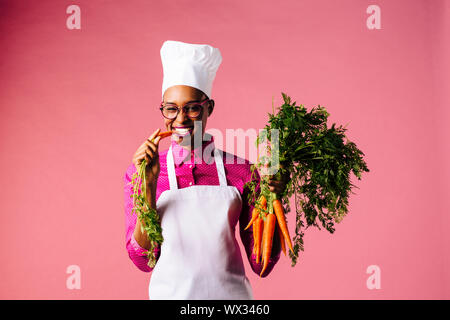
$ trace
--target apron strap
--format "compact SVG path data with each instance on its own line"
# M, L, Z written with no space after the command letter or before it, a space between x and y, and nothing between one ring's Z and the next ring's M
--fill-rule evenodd
M170 145L167 156L167 168L168 176L169 180L170 190L174 190L178 189L178 185L176 177L175 168L172 150L172 145ZM222 157L219 150L215 148L214 153L215 162L219 180L220 186L227 186L226 176Z
M170 145L167 156L167 168L168 176L169 180L170 190L174 190L178 189L178 185L176 177L174 162L172 150L172 145Z
M220 186L227 186L227 183L225 171L223 163L223 159L220 153L222 153L217 149L215 149L214 152L214 156L220 184Z

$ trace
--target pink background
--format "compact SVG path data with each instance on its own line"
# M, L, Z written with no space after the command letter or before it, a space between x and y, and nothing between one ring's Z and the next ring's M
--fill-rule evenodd
M312 228L306 232L304 252L295 268L291 268L289 259L283 256L269 278L260 279L246 266L256 299L450 299L449 223L449 147L450 1L440 0L365 1L361 0L329 1L126 1L0 1L0 116L1 232L0 299L147 299L149 274L139 271L129 259L125 247L123 176L137 147L158 127L163 128L163 122L157 109L161 96L162 72L159 49L165 40L210 44L220 49L224 58L211 93L217 107L208 122L208 129L260 129L266 123L273 96L277 105L281 104L281 90L309 108L321 104L331 113L330 121L348 126L348 136L364 153L371 172L363 175L350 199L349 213L333 235ZM77 264L81 269L81 290L66 289L66 267ZM81 7L81 30L68 30L66 7L75 3ZM371 3L381 7L381 30L368 30L366 9ZM378 265L381 271L381 289L369 290L366 285L369 265ZM289 214L290 228L294 228L294 215Z

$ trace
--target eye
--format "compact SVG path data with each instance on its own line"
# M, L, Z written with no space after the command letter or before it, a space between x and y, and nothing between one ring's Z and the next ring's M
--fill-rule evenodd
M195 105L190 105L187 107L189 111L193 112L197 112L201 110L202 107L198 104L193 104Z
M167 111L172 112L176 112L177 110L177 108L173 106L166 106L164 109Z

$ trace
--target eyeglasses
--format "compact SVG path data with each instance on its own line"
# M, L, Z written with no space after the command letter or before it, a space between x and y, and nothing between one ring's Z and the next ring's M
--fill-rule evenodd
M199 118L202 114L204 104L213 100L207 99L200 102L191 102L180 108L173 104L168 104L164 105L164 102L161 102L160 109L163 116L167 119L172 120L176 118L181 109L183 109L183 112L191 119L195 119Z

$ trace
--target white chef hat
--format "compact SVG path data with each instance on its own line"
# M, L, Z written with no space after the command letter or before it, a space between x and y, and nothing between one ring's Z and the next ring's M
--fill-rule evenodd
M168 40L163 43L160 51L163 69L162 98L165 91L170 87L176 85L186 85L197 88L211 98L212 85L215 78L216 72L222 61L222 55L218 49L206 44L193 44L176 41Z

